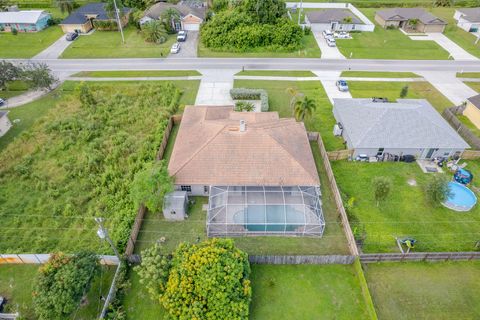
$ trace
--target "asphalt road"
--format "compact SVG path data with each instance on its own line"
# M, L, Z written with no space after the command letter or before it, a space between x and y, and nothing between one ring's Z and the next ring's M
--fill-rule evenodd
M374 71L409 71L414 72L421 71L470 72L475 71L480 73L480 61L428 60L378 60L356 59L343 60L315 59L257 58L205 58L149 59L58 59L34 60L46 62L55 73L63 75L81 71L120 70L186 70L209 69L240 69L253 70L257 69L286 70L326 70L330 71L351 70ZM18 62L25 62L28 60L12 60Z

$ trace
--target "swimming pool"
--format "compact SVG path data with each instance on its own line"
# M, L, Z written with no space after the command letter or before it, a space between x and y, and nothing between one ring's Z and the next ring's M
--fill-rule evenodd
M477 198L473 192L467 187L463 185L456 182L449 182L449 187L452 195L448 197L446 201L442 203L445 206L450 209L457 211L467 211L471 210L476 203L477 202Z

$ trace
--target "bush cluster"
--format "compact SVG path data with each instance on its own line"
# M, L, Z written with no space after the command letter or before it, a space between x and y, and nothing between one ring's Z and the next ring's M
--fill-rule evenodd
M234 88L230 90L230 94L233 100L261 100L261 112L265 112L269 110L268 95L267 91L262 89L237 88Z
M118 30L118 26L116 20L96 20L96 19L92 21L94 26L97 30L108 31L114 31Z

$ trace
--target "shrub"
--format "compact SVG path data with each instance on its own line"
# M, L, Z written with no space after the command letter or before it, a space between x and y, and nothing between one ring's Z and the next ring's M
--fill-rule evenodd
M116 20L95 20L97 19L93 20L93 24L96 29L102 31L114 31L118 30L118 26Z
M391 190L392 184L391 180L389 178L385 177L375 177L373 180L374 193L374 197L376 201L378 206L379 202L385 200L388 196Z
M11 31L12 35L17 35L18 34L18 30L16 28L12 28Z
M310 35L311 33L311 28L307 26L303 29L305 35Z
M235 105L235 111L240 112L249 112L254 111L255 107L253 103L246 101L237 101Z
M394 25L389 25L385 28L388 30L394 30L398 29L398 27Z
M428 200L433 206L439 206L443 202L451 195L451 191L448 185L449 179L443 175L433 175L426 185L425 188L425 193Z
M235 88L234 88L230 90L230 92L231 98L235 100L261 100L261 111L264 112L268 111L269 109L268 99L268 95L266 91L262 89Z
M408 85L404 85L406 86L402 87L400 94L400 98L403 98L401 99L405 98L408 94L409 87Z
M91 280L99 270L98 258L94 253L83 252L72 256L67 256L61 253L52 255L48 262L40 268L39 272L35 281L35 288L33 294L33 300L35 312L40 320L67 318L77 307L83 295L88 291Z

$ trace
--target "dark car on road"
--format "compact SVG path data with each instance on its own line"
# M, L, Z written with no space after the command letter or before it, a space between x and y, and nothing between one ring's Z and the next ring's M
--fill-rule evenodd
M66 39L68 41L73 41L80 35L76 32L69 32L68 34L67 32Z

